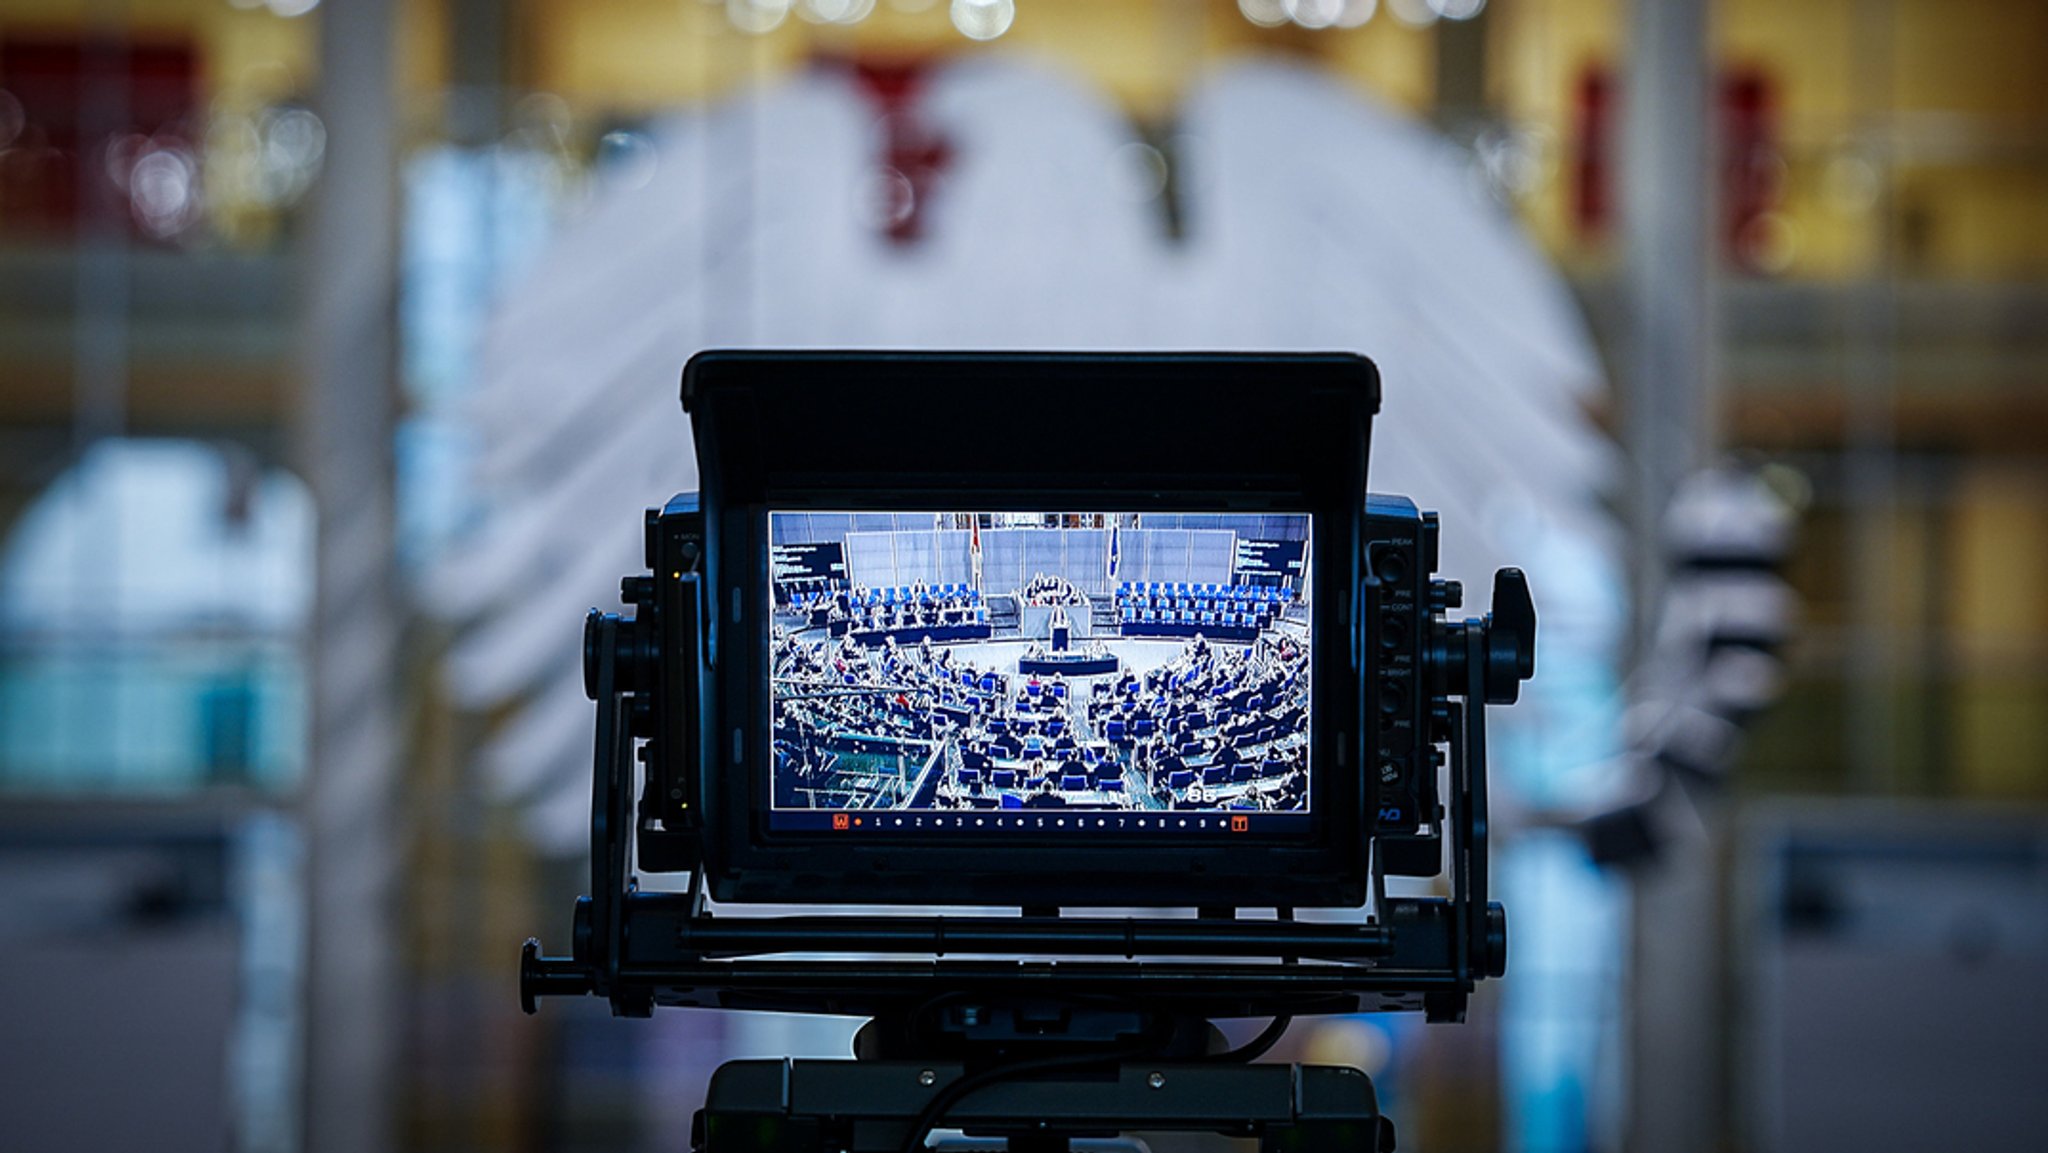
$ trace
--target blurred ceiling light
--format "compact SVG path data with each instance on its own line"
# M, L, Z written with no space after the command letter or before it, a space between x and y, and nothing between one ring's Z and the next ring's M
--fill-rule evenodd
M190 152L181 146L152 147L137 160L128 177L129 198L134 219L147 234L160 239L168 239L185 230L198 216L198 165Z
M1241 13L1249 22L1261 27L1277 27L1288 22L1290 18L1287 6L1288 0L1238 0L1238 6Z
M262 119L263 149L266 164L275 168L301 170L317 166L324 156L325 134L324 124L316 114L304 107L285 107L269 111Z
M286 18L293 18L305 15L317 7L321 0L265 0L265 4L275 15Z
M790 11L790 0L726 0L726 11L729 22L740 31L751 34L764 34L773 30L782 24Z
M282 106L265 110L256 122L261 146L257 156L261 202L280 207L294 203L305 194L317 176L324 158L325 125L314 112L302 106Z
M150 138L140 133L128 133L108 138L104 148L103 164L107 178L114 187L125 192L129 189L131 176L134 167L151 145Z
M1344 0L1283 0L1283 8L1291 22L1308 29L1322 29L1332 27L1343 14Z
M1426 0L1386 0L1387 10L1396 20L1408 26L1420 28L1432 25L1439 19L1440 13Z
M1486 0L1425 0L1429 8L1435 13L1443 18L1455 21L1469 20L1477 16L1486 7Z
M1158 197L1165 189L1169 172L1167 160L1158 149L1141 142L1130 142L1121 146L1112 154L1109 174L1113 186L1121 196L1132 202L1142 203Z
M1009 30L1015 18L1015 6L1013 0L951 0L950 15L952 22L963 35L978 41L988 41L999 37Z
M798 14L808 22L847 25L859 23L874 11L875 0L803 0L798 9Z
M1347 29L1360 27L1370 21L1377 9L1377 0L1344 0L1341 11L1335 22L1336 27Z
M1831 207L1846 214L1858 215L1869 212L1877 206L1882 190L1882 180L1878 168L1872 162L1860 155L1847 154L1835 156L1827 163L1822 180L1824 194Z

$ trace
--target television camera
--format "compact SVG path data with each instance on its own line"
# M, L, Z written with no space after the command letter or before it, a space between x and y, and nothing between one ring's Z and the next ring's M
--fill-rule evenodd
M1259 1139L1266 1150L1392 1149L1394 1134L1362 1072L1342 1067L1254 1064L1296 1016L1403 1010L1460 1021L1473 988L1505 971L1505 912L1488 897L1485 705L1512 703L1533 669L1534 609L1519 570L1496 573L1490 613L1459 620L1460 586L1437 577L1438 519L1404 498L1367 493L1368 444L1381 386L1371 361L1344 354L1056 354L724 351L699 354L685 369L681 399L693 422L701 487L646 515L646 571L623 579L624 614L592 611L585 625L585 685L596 703L590 893L577 904L569 956L522 955L522 1001L595 994L628 1017L665 1005L867 1016L851 1060L731 1061L715 1074L695 1131L698 1150L920 1150L935 1126L1048 1153L1081 1138L1150 1130L1210 1131ZM1228 1050L1213 1019L1272 1017L1251 1043ZM1433 878L1426 895L1388 892L1387 877ZM641 874L688 874L667 892L641 888Z

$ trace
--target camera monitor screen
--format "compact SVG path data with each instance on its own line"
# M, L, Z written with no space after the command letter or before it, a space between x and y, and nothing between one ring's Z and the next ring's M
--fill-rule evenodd
M1124 838L1306 833L1314 801L1310 768L1311 518L1307 513L875 512L772 511L768 515L772 617L769 680L773 751L769 827L858 837L1100 835Z

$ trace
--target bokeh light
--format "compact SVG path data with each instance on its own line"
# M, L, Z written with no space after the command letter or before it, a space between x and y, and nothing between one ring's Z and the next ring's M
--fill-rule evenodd
M803 0L796 10L802 18L813 23L847 25L857 24L873 12L876 0Z
M1398 21L1411 27L1427 27L1437 22L1441 14L1428 0L1386 0L1387 11Z
M790 0L727 0L726 9L728 19L734 27L743 32L759 35L772 31L783 23L790 11Z
M1241 13L1249 22L1261 27L1277 27L1288 22L1289 16L1285 0L1238 0L1238 6Z
M1469 20L1477 16L1486 7L1486 0L1427 0L1428 6L1440 17L1455 21Z
M1310 29L1322 29L1334 26L1343 14L1344 0L1284 0L1283 6L1290 20L1302 27Z
M952 0L949 12L953 25L964 35L971 39L985 41L996 39L1008 31L1015 19L1015 6L1013 0Z

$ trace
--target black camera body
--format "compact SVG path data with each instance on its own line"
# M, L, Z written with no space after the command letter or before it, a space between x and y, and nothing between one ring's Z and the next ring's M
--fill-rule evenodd
M710 352L691 360L682 386L696 441L701 488L647 514L645 572L622 582L631 615L593 612L586 629L586 685L599 703L590 896L578 906L574 956L547 959L528 943L524 996L598 993L629 1014L663 1003L883 1014L957 995L1116 998L1196 1017L1413 1008L1455 1019L1474 983L1504 969L1504 914L1487 897L1483 706L1511 702L1533 669L1534 612L1520 572L1501 570L1486 618L1451 620L1462 591L1437 576L1437 518L1365 487L1379 373L1357 355ZM975 906L988 916L712 916L705 903ZM1447 896L1388 896L1385 877L1445 875ZM688 893L641 892L639 873L689 873ZM1295 922L1295 908L1363 909L1364 920ZM785 959L823 953L930 957L901 963ZM1122 961L967 961L974 956L1118 958ZM1105 905L1161 910L1158 916L1089 915Z

